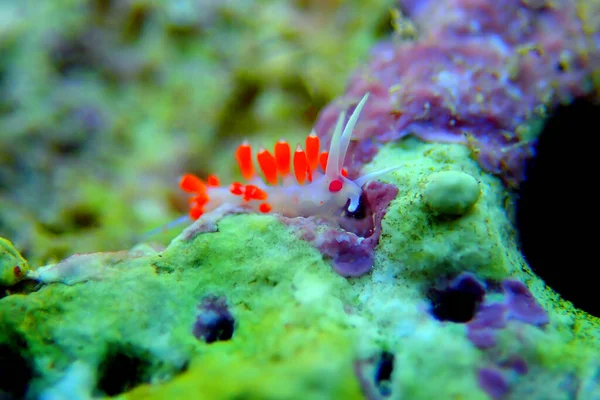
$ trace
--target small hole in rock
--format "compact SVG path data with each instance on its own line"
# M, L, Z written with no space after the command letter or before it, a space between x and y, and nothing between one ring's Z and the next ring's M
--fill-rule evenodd
M150 14L150 10L141 3L138 5L134 5L131 9L127 19L125 22L124 39L129 42L132 42L140 38L147 23L149 19Z
M391 353L384 351L381 355L376 369L375 376L375 384L377 388L382 396L389 396L391 393L391 380L392 374L394 367L394 362L395 356Z
M475 296L471 295L471 294L453 290L434 293L433 306L432 313L438 320L464 323L472 319L476 311L477 303Z
M98 227L100 226L99 215L94 211L89 209L83 208L78 208L73 211L71 217L72 221L72 225L77 229L86 229Z
M79 152L82 147L80 142L75 141L63 141L59 142L53 143L53 151L60 155L65 156L75 155Z
M55 46L51 48L49 56L52 64L58 73L62 76L68 76L75 72L80 72L90 70L95 63L94 56L90 48L89 39L83 36L69 39L63 38L59 38Z
M147 375L147 371L150 365L150 361L144 353L130 347L110 346L103 361L98 368L99 374L97 385L98 390L109 396L114 396L125 392L142 383L150 381Z
M436 319L443 321L448 321L460 323L465 323L471 320L474 316L485 295L485 289L472 275L461 275L443 289L433 288L429 291L428 296L431 302L431 312Z
M29 383L33 376L33 369L31 364L23 354L25 348L27 347L25 343L19 344L18 342L14 344L0 344L0 399L9 398L24 398L28 389Z
M228 309L224 298L213 296L207 296L199 307L200 312L193 327L193 335L198 339L210 344L217 341L223 341L231 339L234 333L235 321Z
M94 0L91 2L93 13L103 17L106 16L114 5L114 1L112 0Z

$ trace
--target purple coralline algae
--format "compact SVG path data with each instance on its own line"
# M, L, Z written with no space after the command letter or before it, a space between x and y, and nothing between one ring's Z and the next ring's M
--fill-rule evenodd
M507 394L510 388L507 380L503 373L499 369L493 368L481 368L478 373L478 382L481 387L493 400L500 399Z
M511 391L511 387L518 378L528 373L528 367L524 359L517 355L513 355L506 360L497 363L497 366L482 367L477 372L477 380L480 388L488 394L490 398L497 400L505 398Z
M516 280L505 280L502 285L505 295L505 302L507 311L506 318L509 320L515 320L541 327L549 323L548 316L546 312L537 302L525 284Z
M503 330L519 339L522 326L527 325L543 328L550 322L548 314L536 300L525 284L515 279L505 279L501 283L480 281L472 273L463 273L432 292L437 302L454 301L455 308L459 299L470 299L469 309L470 317L461 322L466 322L466 336L471 343L483 352L486 361L476 372L478 386L493 399L502 399L509 393L519 377L527 374L529 369L526 359L514 350L507 350L500 344L497 336ZM436 319L447 320L440 313L439 305L431 310ZM465 307L464 300L459 306Z
M302 239L308 241L324 255L332 260L334 270L341 275L347 277L354 277L362 275L368 272L373 268L374 258L373 251L379 242L381 231L381 222L389 205L399 192L394 185L386 184L376 181L367 184L363 199L364 215L359 219L349 217L334 221L326 220L318 217L300 218L291 218L281 217L284 223L290 226L293 232Z
M537 302L529 290L522 282L511 279L504 280L499 288L504 298L500 301L486 299L486 293L495 291L488 289L484 283L480 282L471 274L463 273L448 284L447 291L465 291L469 294L476 293L478 302L473 318L466 323L467 337L477 348L487 352L491 366L480 367L477 372L477 380L480 387L493 399L502 399L510 390L512 381L523 375L527 375L528 369L526 361L518 354L504 355L502 351L494 351L498 344L497 339L497 333L502 330L508 328L512 320L517 324L527 324L542 328L549 323L548 314Z
M467 336L478 348L482 349L493 348L496 344L496 331L505 328L510 320L518 321L527 324L542 327L549 323L548 314L537 302L529 290L522 282L516 280L508 279L502 282L502 291L504 295L503 301L491 301L484 298L473 318L467 325ZM468 279L470 282L472 278L465 273L463 277L456 278L460 280Z
M600 35L583 21L577 2L561 0L551 2L513 0L498 2L483 0L457 0L423 1L406 0L400 3L403 11L418 26L419 38L413 41L398 39L382 43L374 49L370 64L353 76L345 94L322 112L316 126L317 134L324 137L330 133L340 110L349 104L356 103L365 92L370 92L372 96L355 131L355 139L349 151L350 173L354 174L378 152L378 144L397 140L412 134L423 140L467 144L483 169L499 176L509 185L518 184L524 177L524 162L532 154L535 138L548 109L590 92L592 72L600 66Z

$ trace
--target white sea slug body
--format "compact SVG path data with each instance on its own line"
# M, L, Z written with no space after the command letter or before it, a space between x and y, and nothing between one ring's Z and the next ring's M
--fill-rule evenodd
M307 137L305 149L298 145L292 156L289 144L283 140L276 143L273 153L261 148L257 154L257 162L263 176L256 175L251 147L246 141L240 145L234 154L246 183L234 182L227 187L221 185L218 179L213 174L205 181L192 174L185 174L180 181L181 189L191 194L189 217L194 220L226 203L241 206L265 213L271 212L290 217L317 215L326 216L339 213L347 206L348 212L354 212L358 207L364 184L380 175L390 172L399 167L393 167L365 175L353 180L349 179L344 168L344 161L351 137L361 111L369 96L368 92L358 104L346 123L345 111L341 113L335 126L329 151L321 151L319 138L313 132Z

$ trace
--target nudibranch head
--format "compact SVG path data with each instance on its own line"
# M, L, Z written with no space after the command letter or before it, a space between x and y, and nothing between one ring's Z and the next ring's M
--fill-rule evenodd
M251 147L245 140L236 150L235 157L245 182L233 182L228 187L222 186L217 178L211 175L205 181L192 174L186 174L181 179L179 188L191 194L189 215L193 220L225 203L246 207L262 213L274 212L289 217L317 215L328 216L341 215L345 208L350 212L356 211L359 206L364 184L380 175L393 171L395 167L365 175L353 180L348 178L344 162L354 127L369 96L368 92L358 104L346 123L346 112L341 113L335 126L329 151L322 151L319 137L313 131L306 139L304 148L298 144L293 154L287 141L281 140L275 144L273 154L262 147L255 157L263 177L257 175Z

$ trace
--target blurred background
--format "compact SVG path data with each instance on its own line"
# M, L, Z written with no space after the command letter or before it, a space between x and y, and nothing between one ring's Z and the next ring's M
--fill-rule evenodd
M258 146L270 147L282 137L294 144L301 141L309 132L321 108L342 93L351 72L368 59L369 48L392 31L396 0L54 0L38 1L0 0L0 236L10 239L33 266L54 262L74 253L129 249L141 235L186 213L186 198L178 189L178 176L187 171L203 176L215 172L225 183L237 176L232 152L245 137ZM166 244L181 228L153 238Z

